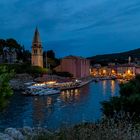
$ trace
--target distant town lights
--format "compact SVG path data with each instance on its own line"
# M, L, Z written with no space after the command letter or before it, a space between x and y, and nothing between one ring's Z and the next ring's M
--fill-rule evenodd
M103 70L103 74L106 74L106 70Z
M112 74L115 74L115 70L112 70Z
M131 74L131 70L128 70L127 73L130 74Z

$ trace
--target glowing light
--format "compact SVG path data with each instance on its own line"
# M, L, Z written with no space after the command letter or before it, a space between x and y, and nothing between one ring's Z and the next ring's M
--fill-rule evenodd
M103 70L103 74L106 74L106 70Z
M77 78L75 81L78 82Z
M131 74L131 70L128 70L127 73L130 74Z
M47 99L47 104L48 106L52 104L52 99L53 98L49 97Z
M103 82L103 92L104 96L106 93L107 85L107 81L105 79Z
M55 84L57 82L55 81L48 81L50 82L46 82L46 84Z
M111 82L111 91L113 97L115 93L115 81L113 79Z
M75 93L79 93L78 89L75 89Z
M116 73L115 72L115 70L112 70L112 74Z

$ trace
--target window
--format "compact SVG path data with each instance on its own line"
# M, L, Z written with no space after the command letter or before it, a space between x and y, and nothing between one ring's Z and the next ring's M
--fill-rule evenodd
M37 54L37 50L34 50L34 54Z

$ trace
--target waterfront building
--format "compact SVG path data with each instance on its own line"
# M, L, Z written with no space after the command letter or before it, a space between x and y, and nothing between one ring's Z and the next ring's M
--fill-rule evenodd
M105 66L97 65L98 64L94 65L91 69L90 74L96 77L103 76L112 76L116 75L117 71L117 67L114 65Z
M115 76L119 78L132 77L136 76L134 75L140 74L140 67L139 67L134 64L120 64L118 65L110 65L101 67L93 66L91 69L91 73L89 73L93 76L97 77L110 76Z
M15 49L9 50L9 48L8 47L4 47L3 49L3 53L1 54L0 55L0 63L7 63L12 64L16 62L17 60L17 51L16 53Z
M123 65L118 65L117 68L117 75L129 75L127 74L131 75L134 75L135 77L136 73L136 65L134 64L121 64Z
M135 71L136 75L140 75L140 65L138 65L135 67Z
M54 69L58 72L68 72L72 74L74 78L81 78L88 77L90 74L90 64L89 60L86 59L82 57L74 56L70 55L72 56L68 56L64 58L61 60L61 64L57 67Z
M39 32L37 28L36 28L33 40L32 45L32 56L31 60L32 66L38 66L43 67L43 50L40 38Z

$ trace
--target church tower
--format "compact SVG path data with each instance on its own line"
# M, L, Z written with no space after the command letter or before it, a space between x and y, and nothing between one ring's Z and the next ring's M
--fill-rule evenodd
M37 28L36 28L33 40L32 45L32 61L31 59L32 63L32 66L38 66L43 67L43 50L40 38L39 32Z

